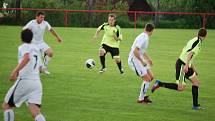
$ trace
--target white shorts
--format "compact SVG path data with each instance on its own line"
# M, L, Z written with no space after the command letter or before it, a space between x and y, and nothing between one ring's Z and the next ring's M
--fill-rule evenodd
M35 44L42 54L43 53L46 51L47 51L47 49L51 48L48 46L49 45L44 42L43 42L39 44Z
M133 57L134 58L132 58L128 60L128 64L131 69L136 72L137 75L141 77L147 74L147 70L151 67L147 66L150 65L148 63L146 67L145 65L144 67L142 63L140 63L142 62L137 59Z
M42 95L42 85L40 80L36 80L22 79L17 79L17 80L14 85L10 88L5 97L5 103L9 104L12 107L19 107L21 106L23 102L37 104L37 105L41 105Z

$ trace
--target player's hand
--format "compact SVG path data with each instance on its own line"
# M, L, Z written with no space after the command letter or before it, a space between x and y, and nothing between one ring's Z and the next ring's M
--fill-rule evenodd
M10 75L10 78L8 78L12 81L16 80L17 76L18 76L18 72L15 70L13 70Z
M97 36L95 34L92 39L94 41L98 40L97 39Z
M151 59L149 59L148 62L150 65L151 67L153 64L153 63Z
M188 64L186 64L183 69L184 73L187 73L188 71Z
M62 41L63 40L59 37L58 36L57 40L60 44Z

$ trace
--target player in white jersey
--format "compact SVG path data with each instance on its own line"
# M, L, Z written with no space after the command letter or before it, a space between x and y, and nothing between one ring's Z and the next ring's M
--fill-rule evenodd
M46 29L47 29L56 37L58 42L60 42L62 41L61 38L55 31L48 22L44 20L45 16L44 12L39 11L39 12L36 13L36 19L32 20L26 24L23 28L24 31L24 29L28 29L32 30L33 34L33 38L32 43L36 45L39 49L42 54L43 56L44 54L44 61L43 72L46 74L50 74L50 73L47 68L47 66L51 58L52 56L53 58L53 52L51 48L44 42L44 34Z
M138 76L143 80L140 91L139 97L137 102L140 103L147 104L152 102L146 95L147 89L149 88L150 84L150 83L153 79L153 75L151 71L150 72L150 68L152 65L152 61L150 57L148 55L146 51L148 47L149 42L149 38L152 34L154 29L154 25L152 24L146 24L144 32L137 36L131 48L131 50L129 54L128 63L129 67L134 71L135 71Z
M42 98L42 85L40 80L39 71L42 64L39 56L40 56L38 48L33 44L31 44L32 39L33 35L32 31L28 29L22 31L21 36L21 37L23 44L20 45L18 49L18 64L14 70L12 72L10 76L10 80L16 80L16 81L12 87L10 88L5 97L4 102L2 105L2 107L4 111L4 121L14 121L14 116L13 107L20 107L24 101L26 103L35 121L45 121L45 117L41 114L40 109L41 102Z

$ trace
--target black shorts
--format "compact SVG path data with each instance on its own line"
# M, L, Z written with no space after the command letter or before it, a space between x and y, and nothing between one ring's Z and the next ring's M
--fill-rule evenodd
M185 82L185 78L189 79L189 77L193 76L194 72L193 68L191 67L188 68L188 72L184 74L183 72L183 68L185 64L181 59L178 59L176 62L175 66L176 72L176 80L182 80L182 78Z
M109 52L111 54L112 58L117 57L115 56L119 56L119 48L114 48L109 46L105 44L102 44L101 48L105 50L106 51L105 54Z

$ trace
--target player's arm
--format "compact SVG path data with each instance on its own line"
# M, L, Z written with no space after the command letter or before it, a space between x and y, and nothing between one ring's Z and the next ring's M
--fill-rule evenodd
M52 27L49 31L53 34L52 35L56 37L58 42L62 42L62 39L61 38L53 28Z
M144 52L144 55L143 55L145 59L149 62L150 66L152 66L153 65L152 60L147 53L148 52Z
M26 53L24 56L22 61L20 61L22 62L18 64L15 69L11 72L10 76L10 80L16 80L16 79L18 75L20 70L24 68L29 61L30 60L29 53Z
M187 73L188 72L189 64L190 60L191 60L194 53L195 52L190 51L188 54L185 64L184 68L184 72Z
M98 27L93 37L93 40L96 40L99 34L102 29L101 27Z
M135 57L145 66L148 64L142 60L140 56L139 49L140 48L136 47L133 52Z

